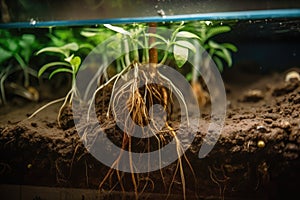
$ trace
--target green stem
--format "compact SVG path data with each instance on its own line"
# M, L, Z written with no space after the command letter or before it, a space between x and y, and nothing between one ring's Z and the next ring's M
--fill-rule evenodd
M160 65L164 64L167 59L169 52L169 48L173 46L171 45L174 45L176 40L176 36L179 31L184 27L183 25L184 23L182 22L178 28L172 33L170 42L167 44L167 48L164 53L164 57L163 58L159 64Z
M3 104L6 104L6 98L5 93L4 82L6 78L6 77L5 73L2 77L1 75L0 81L0 85L1 95L2 98L1 98L3 102Z
M166 50L165 50L163 58L159 64L160 65L161 65L165 63L167 59L169 54L169 50L170 48L173 44L174 43L170 43L168 44L167 45Z
M124 41L124 46L126 54L125 55L125 62L126 66L129 66L131 62L130 63L130 58L129 54L130 56L129 47L128 39L127 37Z
M144 37L144 41L145 45L143 56L143 62L145 63L149 63L149 47L147 38L145 32L143 32Z
M17 52L15 55L14 53L14 56L17 61L20 65L23 70L24 76L24 86L27 87L29 86L29 78L28 67L22 58Z
M76 73L72 73L72 90L76 91Z
M126 68L126 67L130 65L126 65L125 62L124 58L123 57L119 60L121 61L122 69Z
M121 60L119 59L116 60L116 67L117 65L116 69L117 67L117 72L120 72L122 69Z
M134 50L133 54L134 52L134 61L139 62L139 56L138 47L138 43L137 42L133 42Z

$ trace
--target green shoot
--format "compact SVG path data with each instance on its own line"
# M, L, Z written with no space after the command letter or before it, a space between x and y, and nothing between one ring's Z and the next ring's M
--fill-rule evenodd
M64 59L64 61L60 61L52 62L46 64L41 67L38 73L39 77L51 68L55 67L55 68L48 76L50 80L54 75L55 75L59 73L68 73L72 75L72 84L71 88L65 97L58 100L55 100L51 102L39 109L30 116L29 118L33 117L35 115L46 107L52 104L52 103L56 103L61 101L65 101L64 102L60 108L57 119L58 125L61 126L60 121L60 117L62 113L64 107L68 105L71 105L74 95L78 94L77 90L76 81L76 75L78 72L80 68L81 62L81 58L78 56L74 56L73 51L78 51L80 46L76 43L70 43L59 47L47 47L40 50L35 54L38 55L46 52L57 53L60 55L63 55Z
M39 43L34 34L23 34L19 36L15 36L11 34L8 30L0 30L0 71L0 78L1 96L1 100L4 105L6 102L4 83L8 76L17 71L22 69L23 73L24 81L22 85L27 89L30 85L30 79L29 75L36 76L36 72L29 67L29 63L34 51L39 47Z

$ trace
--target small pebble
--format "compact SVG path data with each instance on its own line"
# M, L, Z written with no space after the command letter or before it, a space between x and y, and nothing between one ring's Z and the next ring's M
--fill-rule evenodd
M288 72L285 77L285 81L288 82L294 81L295 80L300 81L300 77L299 73L295 71L290 71L292 72Z
M280 124L280 125L283 129L287 129L291 127L291 124L287 121L282 121Z
M265 126L259 125L261 126L257 126L256 129L259 130L259 131L264 133L268 131L267 130Z
M37 123L33 122L31 124L32 127L37 127Z
M260 148L264 148L265 146L265 142L263 140L259 140L257 143L257 146Z
M268 124L272 124L273 120L271 119L265 119L264 122Z
M243 101L246 102L257 102L263 99L264 97L263 93L262 91L257 89L252 89L254 90L250 90L244 94L244 96Z

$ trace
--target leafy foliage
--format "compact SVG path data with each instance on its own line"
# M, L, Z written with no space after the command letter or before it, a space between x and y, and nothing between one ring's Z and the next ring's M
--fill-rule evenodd
M37 50L41 45L39 41L34 34L30 33L19 34L12 31L2 29L0 32L0 83L1 93L0 104L5 104L6 102L5 90L4 85L6 80L9 76L17 71L23 70L23 77L24 81L21 85L26 88L30 86L30 74L36 76L35 70L30 69L29 64L33 55L33 52Z
M52 62L46 64L41 67L38 73L39 78L44 72L50 68L56 66L60 66L52 72L49 76L50 79L53 75L54 75L61 72L68 72L74 75L78 72L80 64L81 64L81 58L77 56L74 57L74 54L71 54L72 51L77 51L79 48L78 44L74 43L70 43L60 47L46 47L40 50L36 53L37 55L41 53L48 52L56 53L61 54L64 56L64 61L60 61Z
M107 45L106 51L106 55L112 56L119 55L121 51L130 46L134 46L144 50L140 51L129 52L114 63L117 67L117 71L121 71L133 61L144 62L149 62L149 49L156 47L159 51L158 60L159 64L163 64L170 58L174 59L178 67L182 68L192 53L196 52L196 47L192 41L197 39L202 46L211 56L221 72L225 64L230 67L233 63L231 53L237 51L237 47L233 44L229 43L220 43L216 41L217 36L232 31L230 26L214 24L211 22L199 21L193 22L168 24L162 25L161 29L170 28L174 31L169 38L159 32L153 33L148 33L147 24L142 23L116 26L107 24L96 27L80 27L76 28L64 27L50 28L45 32L46 28L41 31L45 33L42 38L40 33L38 36L35 32L29 31L23 34L14 30L0 30L0 78L2 83L15 67L10 66L17 64L24 73L24 86L29 86L29 72L32 72L29 66L32 59L35 55L46 54L44 57L37 57L44 62L46 58L46 64L42 64L37 74L39 77L45 74L50 78L59 73L71 73L74 79L80 68L82 59L95 47L112 36L117 36L118 39L110 41ZM149 37L153 37L157 40L149 46L148 40ZM53 55L57 58L53 62ZM192 76L188 74L187 79Z
M199 41L201 45L210 55L215 62L220 71L222 72L224 67L224 61L230 68L232 65L232 57L231 53L233 52L237 52L237 48L234 44L228 43L219 43L215 41L215 36L220 35L231 31L231 27L227 25L220 25L219 26L217 22L203 21L200 21L196 22L192 22L187 25L189 31L190 30L199 36Z
M14 61L21 67L24 72L25 79L23 84L27 87L29 84L28 70L29 66L30 59L32 56L34 51L40 46L39 42L34 34L23 34L19 36L12 35L8 30L0 30L0 60L1 68L5 68L6 66L7 65L3 62Z

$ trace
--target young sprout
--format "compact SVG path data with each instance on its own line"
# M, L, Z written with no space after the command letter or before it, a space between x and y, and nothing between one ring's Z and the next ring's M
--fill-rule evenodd
M198 37L195 37L199 43L200 47L200 54L196 54L194 58L194 64L193 68L190 73L187 74L186 78L190 81L195 94L198 98L199 104L201 106L205 105L209 101L209 96L207 92L203 88L199 81L199 76L201 71L209 71L207 70L210 66L211 58L214 61L220 72L222 72L224 68L224 61L228 67L232 67L232 57L231 53L237 51L237 47L233 44L229 43L219 43L214 40L215 36L231 31L231 27L224 25L215 25L209 21L200 21L188 23L184 29L192 32ZM208 80L214 78L210 74L206 74ZM202 67L200 70L200 66Z
M1 100L4 105L6 102L6 98L5 94L4 83L8 76L20 70L24 71L23 72L24 80L23 84L19 87L25 87L21 89L29 94L31 92L25 90L31 89L36 90L30 86L29 75L37 76L35 71L29 67L30 58L32 57L33 53L39 45L38 41L36 39L35 35L31 34L23 34L20 36L13 36L9 31L5 30L0 30L0 62L1 66L0 67L0 78ZM37 91L34 92L37 93Z
M55 75L59 73L70 73L72 76L72 81L71 88L65 97L52 101L40 108L32 114L29 118L30 119L31 118L39 112L52 104L64 101L62 105L59 110L59 112L57 118L58 125L61 126L60 121L60 117L62 113L63 109L66 105L71 105L74 95L78 95L78 92L76 84L76 74L78 73L81 63L81 59L79 56L75 56L75 55L70 53L73 51L78 51L79 47L80 46L76 43L70 43L60 47L47 47L42 49L35 54L38 55L42 53L47 52L57 53L64 56L64 61L51 62L46 64L42 66L38 73L39 77L52 67L56 68L49 74L48 78L50 79Z
M204 47L204 48L209 54L212 58L221 72L223 71L223 61L225 61L230 68L232 65L232 59L231 52L237 52L237 48L234 44L230 43L219 43L214 40L214 37L221 34L231 31L231 27L226 25L212 25L212 23L202 22L198 22L199 24L199 28L195 30L198 32L196 34L199 36L200 40L199 38L200 45ZM206 67L205 64L206 61L202 61L204 62L204 67Z

